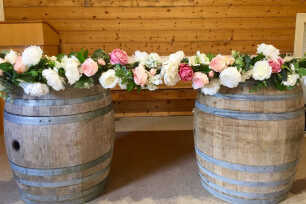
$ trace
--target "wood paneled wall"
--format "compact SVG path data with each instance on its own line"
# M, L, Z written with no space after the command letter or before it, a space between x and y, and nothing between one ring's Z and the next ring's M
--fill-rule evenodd
M297 12L306 12L306 0L300 0L113 0L109 1L103 0L4 0L6 20L11 21L45 21L59 31L62 39L62 51L67 52L85 47L90 49L103 48L108 51L116 47L120 47L126 50L131 54L138 49L149 51L156 51L162 55L166 55L182 48L189 56L198 50L215 53L229 53L231 49L235 49L251 53L255 52L254 46L261 42L273 43L284 52L293 52L295 17Z

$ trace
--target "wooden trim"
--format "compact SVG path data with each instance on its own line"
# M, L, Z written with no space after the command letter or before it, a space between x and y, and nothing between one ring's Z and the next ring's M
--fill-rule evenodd
M0 0L0 22L5 20L4 10L3 1L4 0Z
M305 39L304 40L304 35L306 19L306 13L298 13L296 17L296 24L295 37L294 52L294 56L297 57L302 57L304 56L303 43Z

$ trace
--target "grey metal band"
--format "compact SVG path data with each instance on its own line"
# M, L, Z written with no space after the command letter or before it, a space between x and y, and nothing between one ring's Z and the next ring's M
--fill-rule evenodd
M261 121L274 120L287 120L296 118L302 115L304 115L304 108L298 109L299 110L293 112L275 113L258 113L244 112L228 110L211 107L207 106L196 101L194 106L203 112L221 117L236 119L243 120L257 120Z
M244 165L240 164L232 163L225 161L216 159L202 152L196 147L195 146L195 150L197 154L199 157L207 162L229 169L234 170L251 173L272 173L285 171L289 169L295 168L297 164L298 160L291 162L279 165L263 166Z
M110 102L110 104L104 107L94 111L83 113L64 116L43 116L39 117L25 116L18 115L7 113L9 112L4 111L4 119L11 122L19 124L28 125L51 125L69 123L79 122L80 121L92 119L102 115L106 114L112 110L112 105Z
M87 163L70 167L60 168L46 169L26 168L18 165L9 160L10 164L10 165L13 171L20 173L18 174L23 174L29 176L54 176L68 174L76 172L80 172L90 168L94 167L112 157L113 149L112 147L109 151L97 159Z
M97 197L98 196L103 192L108 179L108 177L101 182L88 190L82 192L78 192L70 194L66 194L62 196L42 196L31 194L24 192L20 192L21 194L22 199L28 204L36 204L39 202L54 203L69 204L73 203L74 204L82 204Z
M294 94L278 95L260 95L242 94L224 94L218 93L214 95L210 96L212 97L216 97L217 98L233 100L248 101L275 101L293 99L297 99L295 98L300 97L304 94L302 92L298 92Z
M105 97L105 94L102 94L98 95L88 96L80 98L59 99L31 99L13 98L9 98L5 101L8 103L11 103L15 105L24 106L36 106L34 107L41 106L60 106L78 104L93 101L99 100Z
M275 187L288 184L292 181L293 181L295 174L295 172L288 178L284 180L275 181L271 182L259 182L245 181L237 180L229 178L224 177L220 175L218 175L210 171L205 168L198 162L197 161L198 168L199 166L200 171L204 172L205 174L215 179L231 184L243 186L252 187Z
M33 187L53 188L61 187L65 187L73 185L77 185L83 183L85 183L89 181L94 181L102 177L110 168L110 164L107 164L109 165L101 170L100 170L89 176L81 178L66 181L58 182L49 182L31 181L19 178L16 177L15 179L17 183L28 186Z
M283 190L275 192L267 193L255 193L243 192L239 192L234 190L228 189L211 182L205 178L205 177L200 174L200 177L203 182L210 187L213 188L213 189L231 196L241 197L249 199L274 199L279 197L285 194L287 194L290 189L290 185L289 185Z
M285 199L287 195L286 193L282 195L277 198L273 199L260 200L250 199L246 199L234 197L224 194L215 190L204 182L205 181L201 181L201 183L204 189L214 196L220 199L233 204L276 204Z

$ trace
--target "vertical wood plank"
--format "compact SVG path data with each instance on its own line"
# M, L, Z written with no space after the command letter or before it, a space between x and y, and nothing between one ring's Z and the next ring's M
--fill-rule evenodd
M304 35L306 19L306 13L298 13L296 17L296 24L295 37L294 52L294 56L297 57L302 57L304 55L303 50L304 52L303 47Z
M0 0L0 22L5 20L4 11L3 0Z

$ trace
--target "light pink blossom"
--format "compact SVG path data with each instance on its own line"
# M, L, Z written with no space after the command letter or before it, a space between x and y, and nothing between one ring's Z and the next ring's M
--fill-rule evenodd
M227 61L225 57L221 55L218 55L212 59L209 65L210 68L216 72L221 72L227 67L226 64L227 66Z
M197 89L202 88L209 83L209 79L208 79L207 75L201 72L195 72L192 80L192 85L194 89Z
M88 77L90 77L94 75L98 70L98 66L97 61L96 63L93 59L89 58L87 59L86 59L84 63L81 66L81 72L85 74Z
M133 70L134 80L135 84L142 86L146 85L148 76L145 69L143 65L140 64L139 66L134 69Z
M115 49L114 49L110 55L111 59L111 64L119 64L124 65L128 63L128 56L126 52L118 48L117 48Z

